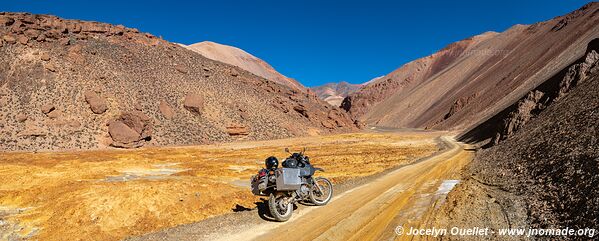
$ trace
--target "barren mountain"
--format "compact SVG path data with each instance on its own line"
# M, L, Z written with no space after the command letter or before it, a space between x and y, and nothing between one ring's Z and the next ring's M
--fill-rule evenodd
M487 122L476 128L481 130L469 133L461 139L468 141L479 141L485 139L484 135L472 135L483 131L500 134L502 142L479 152L476 158L465 171L466 180L449 195L445 206L436 214L436 222L432 225L466 227L473 225L488 227L494 230L507 227L558 228L583 229L595 226L599 220L599 177L596 172L599 161L599 130L597 125L599 116L599 38L589 44L585 55L544 83L514 105L491 119L496 121ZM586 233L577 235L547 236L541 239L589 240L598 234ZM505 136L507 129L510 136ZM470 240L480 240L474 237Z
M343 100L342 107L352 115L368 124L395 127L414 127L444 129L467 129L479 124L515 102L529 91L542 83L584 54L588 43L593 39L599 37L599 3L590 3L567 15L531 25L517 25L501 33L488 32L451 44L433 55L408 63L381 79L372 83Z
M316 87L310 88L318 97L332 105L338 107L346 96L353 93L365 85L361 84L351 84L343 81L338 83L328 83L324 85Z
M134 147L145 145L181 145L233 141L239 139L268 139L311 134L349 131L357 128L344 111L329 105L312 94L304 93L257 76L239 68L206 58L185 48L134 29L101 23L61 19L53 16L18 13L0 13L0 150L87 149L107 146Z
M241 49L235 47L208 41L192 44L186 47L202 55L207 58L225 63L238 67L256 75L283 85L303 91L305 88L302 84L295 80L287 77L277 72L274 68L264 61L252 55Z

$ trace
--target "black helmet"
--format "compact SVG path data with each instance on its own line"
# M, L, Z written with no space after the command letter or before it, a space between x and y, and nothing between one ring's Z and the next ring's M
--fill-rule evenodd
M277 168L279 163L277 158L273 156L269 156L265 161L265 165L267 169Z

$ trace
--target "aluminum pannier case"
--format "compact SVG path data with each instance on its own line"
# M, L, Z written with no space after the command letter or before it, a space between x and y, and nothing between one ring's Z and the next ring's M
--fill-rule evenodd
M276 189L280 191L291 190L296 190L300 188L301 184L300 172L299 168L282 168L281 167L280 172L277 173L276 182Z

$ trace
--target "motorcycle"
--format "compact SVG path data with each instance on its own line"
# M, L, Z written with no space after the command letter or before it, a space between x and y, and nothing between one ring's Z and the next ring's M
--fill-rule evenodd
M285 148L285 152L292 154L282 162L282 167L278 168L278 160L272 156L266 159L265 164L265 168L261 169L257 174L251 177L252 194L256 195L269 197L268 202L269 210L274 219L281 222L289 220L292 215L294 205L300 201L313 203L314 205L321 206L325 205L331 200L333 193L333 188L332 184L328 179L321 177L313 177L316 171L325 171L321 168L311 166L309 157L304 154L306 150L305 147L300 153L290 153L288 148Z

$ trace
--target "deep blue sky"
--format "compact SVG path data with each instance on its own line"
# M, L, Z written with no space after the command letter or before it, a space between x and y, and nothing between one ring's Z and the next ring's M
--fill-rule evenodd
M396 1L289 1L285 0L263 1L259 0L221 1L152 1L104 0L100 1L30 0L0 0L0 11L19 11L57 15L64 18L100 21L134 27L157 36L163 36L166 40L187 44L208 40L239 47L268 62L280 72L301 82L308 87L342 80L354 83L360 83L390 72L407 62L430 54L450 43L487 31L502 31L517 23L529 24L565 14L578 8L590 1L571 0L443 1L431 1L425 0L404 2Z

